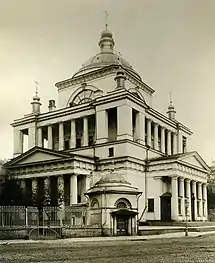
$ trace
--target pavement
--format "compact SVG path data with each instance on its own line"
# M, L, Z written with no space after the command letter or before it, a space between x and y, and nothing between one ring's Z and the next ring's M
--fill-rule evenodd
M42 244L63 244L87 242L97 242L118 241L143 241L156 239L169 238L180 238L185 237L183 238L194 237L201 237L207 235L215 235L215 231L207 231L205 232L190 232L188 233L188 237L186 237L184 232L173 233L169 233L154 235L134 236L125 236L105 237L93 237L73 238L62 239L50 240L0 240L0 245L19 244L37 244L35 243Z

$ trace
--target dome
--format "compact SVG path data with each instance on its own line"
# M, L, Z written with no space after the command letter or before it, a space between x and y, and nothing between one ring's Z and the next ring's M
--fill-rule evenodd
M101 36L102 37L108 37L112 38L113 35L112 34L108 29L106 29L102 31Z
M95 185L99 186L104 184L115 183L125 184L130 185L130 183L129 182L125 180L123 176L119 174L111 172L112 173L109 173L103 176Z
M95 55L95 56L91 57L88 61L84 63L80 69L73 75L73 79L74 78L82 75L102 68L107 66L116 65L121 65L124 69L128 71L140 80L142 79L139 75L126 60L117 54L114 50L114 45L115 45L113 37L111 32L107 29L106 29L102 31L101 36L99 43L100 48L100 52Z
M126 181L122 175L112 172L105 174L96 184L89 189L88 189L86 194L91 195L91 194L107 192L122 193L128 192L127 193L137 194L141 192L137 188L133 186L127 181Z

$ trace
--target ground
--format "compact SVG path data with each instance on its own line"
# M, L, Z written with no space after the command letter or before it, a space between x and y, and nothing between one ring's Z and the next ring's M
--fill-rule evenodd
M0 244L0 262L5 263L15 262L18 263L34 263L42 262L49 263L71 263L81 263L85 262L100 263L115 263L113 262L122 263L120 262L126 263L130 262L135 263L177 263L200 262L210 263L215 262L215 236L206 236L202 237L188 237L169 239L146 240L138 241L127 241L83 242L67 242L64 239L63 242L44 244L38 243L18 244Z

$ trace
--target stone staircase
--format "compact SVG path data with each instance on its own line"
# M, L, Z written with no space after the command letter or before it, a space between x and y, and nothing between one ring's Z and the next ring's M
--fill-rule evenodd
M185 222L177 222L171 221L173 222L150 221L152 222L147 222L144 224L140 224L139 227L138 234L142 236L143 235L157 235L161 234L172 233L185 232L186 224ZM195 221L197 222L188 222L188 231L191 232L206 232L215 231L215 222L199 222Z

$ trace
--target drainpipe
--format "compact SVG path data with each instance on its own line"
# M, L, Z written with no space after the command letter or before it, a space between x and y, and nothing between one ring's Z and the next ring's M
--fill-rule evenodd
M150 148L150 146L148 145L146 145L146 152L145 167L145 206L143 211L140 217L139 221L141 221L141 220L147 209L147 204L148 206L147 199L147 174L149 163L148 158L149 160L148 156L148 152Z
M137 213L138 211L137 218L137 233L139 229L139 211L138 213L139 209L139 198L141 197L142 193L142 192L138 194L137 197Z

